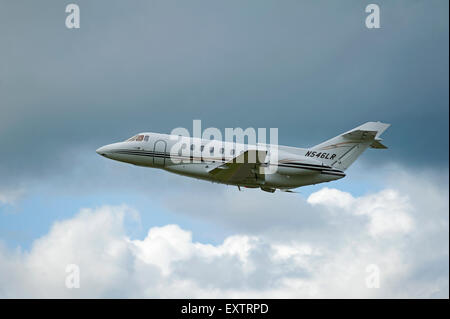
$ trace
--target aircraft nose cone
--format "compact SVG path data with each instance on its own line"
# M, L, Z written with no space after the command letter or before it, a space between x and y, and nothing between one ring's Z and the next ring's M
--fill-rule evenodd
M106 147L104 146L101 147L96 150L96 153L102 156L106 156Z

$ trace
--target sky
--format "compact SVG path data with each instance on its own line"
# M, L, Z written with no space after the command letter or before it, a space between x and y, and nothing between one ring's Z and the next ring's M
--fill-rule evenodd
M73 1L80 6L80 29L65 28L67 1L0 1L0 259L0 298L43 297L78 298L116 297L173 298L219 297L318 298L449 298L448 195L449 189L449 36L448 1L380 1L381 29L367 29L365 7L371 2L356 1L178 1ZM204 128L277 127L281 145L303 147L314 145L368 121L380 121L393 124L383 135L387 150L367 150L339 181L300 188L296 194L268 193L193 180L156 169L141 168L108 160L95 154L97 147L125 139L143 131L167 133L178 126L191 129L193 120L200 119ZM80 288L68 289L65 284L67 264L80 266ZM366 282L374 266L379 272L379 288L368 288Z

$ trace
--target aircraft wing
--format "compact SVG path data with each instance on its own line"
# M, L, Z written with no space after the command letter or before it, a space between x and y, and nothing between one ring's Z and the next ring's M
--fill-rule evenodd
M237 183L254 182L258 177L258 168L262 163L260 159L264 159L267 155L267 151L263 150L248 150L243 153L237 156L231 160L209 171L209 175L210 174L216 179L223 182L228 183Z

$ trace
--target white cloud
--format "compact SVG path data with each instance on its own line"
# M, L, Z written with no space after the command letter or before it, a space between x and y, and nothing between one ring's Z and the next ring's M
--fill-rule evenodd
M330 209L335 209L344 210L352 214L366 216L371 220L367 226L370 234L375 237L388 234L403 233L408 233L413 230L414 222L413 218L409 214L413 209L407 197L402 197L397 191L389 189L371 195L354 198L351 194L334 189L325 188L310 195L306 201L312 205L323 205Z
M94 209L83 209L73 218L55 223L46 235L36 240L28 251L14 250L0 246L0 297L187 297L191 298L242 297L265 298L296 297L448 297L448 195L441 185L435 185L427 179L422 179L422 185L428 186L426 198L418 196L413 177L407 176L408 182L390 186L385 190L357 197L336 189L324 188L310 195L306 200L299 196L290 197L248 192L242 208L237 202L243 198L213 197L208 202L213 208L223 203L223 198L231 200L226 207L227 218L238 220L240 214L243 221L261 218L259 227L240 228L234 235L226 237L221 244L213 245L194 241L191 232L174 225L150 228L144 239L132 239L127 236L126 223L127 218L137 219L138 213L127 206L106 206ZM67 289L65 267L69 264L79 264L81 277L79 289ZM366 287L367 265L376 264L380 270L380 289L370 289ZM296 216L307 223L307 227L298 227L302 222L293 222ZM223 222L217 214L211 221ZM220 211L208 211L212 216ZM275 223L275 231L269 227ZM192 209L187 204L186 211ZM272 215L279 219L277 223Z
M330 206L335 206L341 208L348 208L354 203L354 199L352 195L348 193L340 191L336 189L330 189L326 187L321 190L312 194L308 197L307 202L313 205L320 204L324 204Z

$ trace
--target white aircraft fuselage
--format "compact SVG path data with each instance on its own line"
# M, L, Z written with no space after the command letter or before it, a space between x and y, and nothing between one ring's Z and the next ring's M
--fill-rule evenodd
M100 147L96 152L104 157L118 161L145 167L158 168L177 174L218 183L254 188L260 188L265 191L273 192L277 189L285 191L302 186L332 181L345 177L345 170L367 147L380 148L386 148L380 142L379 135L390 125L377 122L369 122L354 129L316 146L309 148L300 148L262 144L251 145L213 140L209 140L155 133L141 133L125 141L111 144Z

